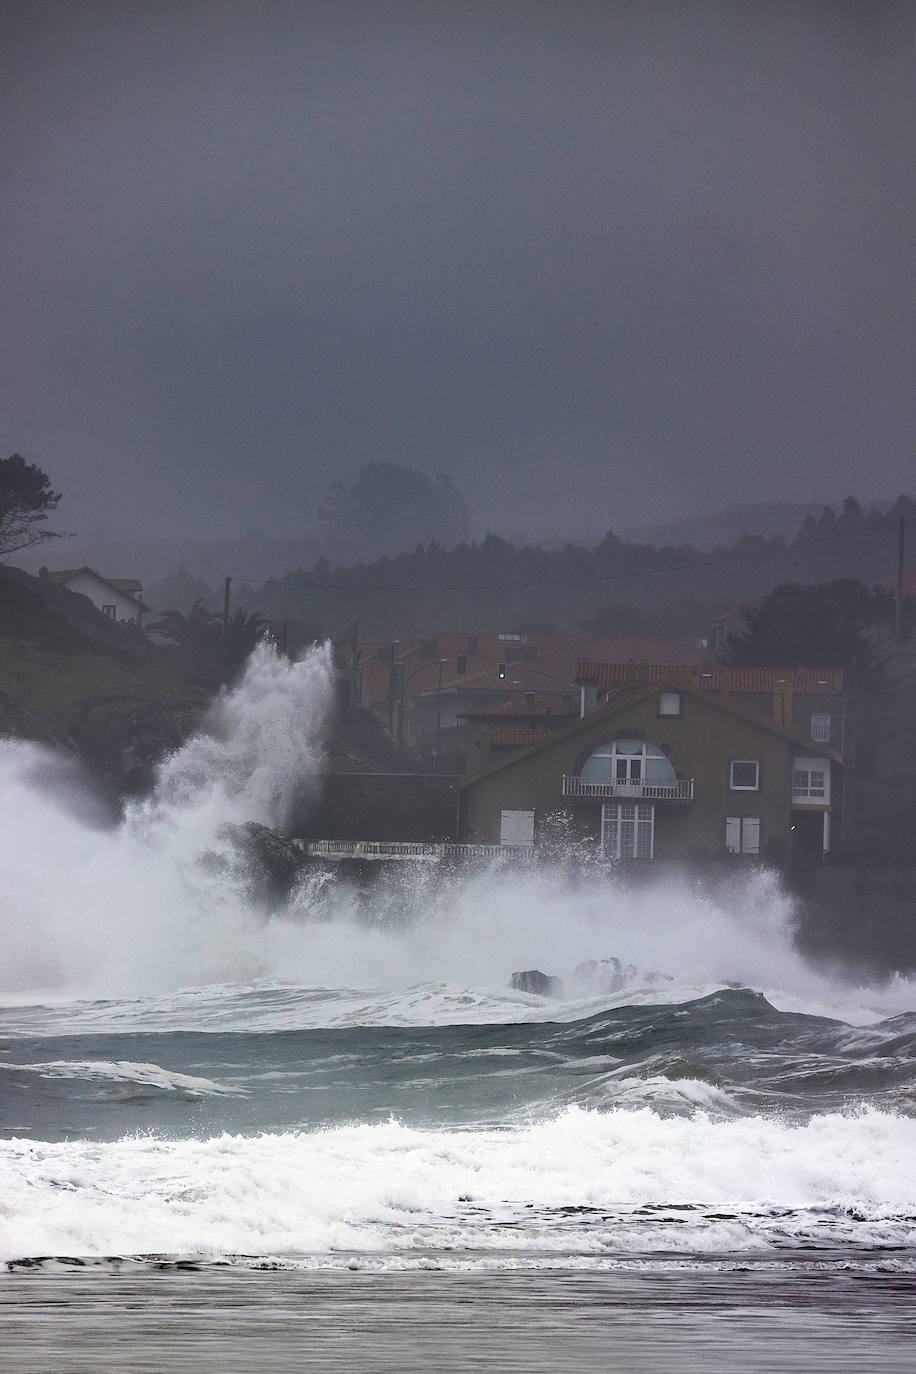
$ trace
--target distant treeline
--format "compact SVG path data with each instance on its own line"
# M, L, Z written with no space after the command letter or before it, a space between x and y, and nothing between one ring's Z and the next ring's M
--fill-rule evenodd
M517 547L495 535L447 550L434 541L418 545L413 552L334 568L323 558L310 569L296 568L274 582L255 585L236 583L232 590L233 607L243 606L276 622L296 623L301 634L310 631L341 635L357 620L362 639L431 634L443 628L495 631L546 630L626 635L646 633L706 634L712 616L759 597L781 582L818 583L852 577L871 585L895 576L898 520L903 516L907 530L906 563L916 561L916 499L901 495L889 509L864 509L850 496L838 512L826 505L820 517L807 516L791 542L780 536L743 535L732 544L701 552L689 544L661 547L624 541L611 532L593 547L570 543L550 550L533 544Z

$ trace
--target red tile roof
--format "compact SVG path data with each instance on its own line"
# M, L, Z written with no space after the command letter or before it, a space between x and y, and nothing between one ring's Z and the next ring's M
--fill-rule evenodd
M489 743L491 747L508 747L519 748L538 743L550 737L553 732L542 730L514 729L504 728L491 731L489 735Z
M679 665L673 668L668 665L579 662L577 666L577 679L598 686L599 693L643 682L655 682L674 673L701 690L741 693L769 693L784 682L794 693L816 695L836 695L844 690L844 672L841 668L818 669L799 668Z

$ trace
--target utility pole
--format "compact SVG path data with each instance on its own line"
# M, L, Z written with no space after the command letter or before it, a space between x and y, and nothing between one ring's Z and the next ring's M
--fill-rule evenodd
M222 627L223 641L224 645L228 639L230 614L230 591L231 577L227 576L224 583L224 598Z
M899 654L902 644L902 620L904 564L905 526L904 518L900 517L898 527L897 573L896 586L895 615L895 628L894 632L895 646L895 651Z
M440 768L441 738L441 717L442 695L442 674L443 666L448 660L444 659L440 659L438 667L437 705L436 722L435 770L439 774Z

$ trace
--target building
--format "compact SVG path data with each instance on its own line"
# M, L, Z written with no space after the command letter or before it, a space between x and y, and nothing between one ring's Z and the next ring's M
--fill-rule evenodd
M846 756L850 753L850 734L844 671L838 668L821 669L683 664L673 670L669 664L630 664L585 662L577 665L576 681L580 694L580 715L587 715L626 687L660 680L674 671L679 679L714 698L734 700L756 715L797 731L815 742L832 744Z
M843 753L832 743L751 710L738 696L696 685L685 672L672 672L616 689L597 709L524 748L488 763L459 782L458 826L462 842L531 844L560 820L584 843L611 859L687 859L729 854L782 854L792 847L815 855L829 852L843 799Z
M549 705L553 715L567 716L580 692L575 680L578 666L588 660L625 663L706 664L708 657L705 644L690 638L617 639L613 638L513 633L500 634L447 632L428 639L403 639L390 644L360 644L353 672L352 701L373 711L392 736L418 757L438 760L460 774L468 765L471 736L469 720L535 693L545 713Z
M138 579L104 578L96 571L85 566L77 569L53 570L42 567L39 571L39 577L63 586L69 590L87 597L103 614L118 622L131 622L140 624L143 615L149 613L149 608L142 601L143 585Z

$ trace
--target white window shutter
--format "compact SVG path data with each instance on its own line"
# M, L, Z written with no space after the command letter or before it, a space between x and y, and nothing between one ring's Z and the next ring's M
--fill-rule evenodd
M744 854L759 854L760 819L756 817L745 817L743 820L741 849Z
M729 853L741 853L741 819L738 817L726 817L726 851Z
M534 842L534 830L535 812L531 810L511 810L503 809L501 813L500 836L500 845L521 846L532 847Z

